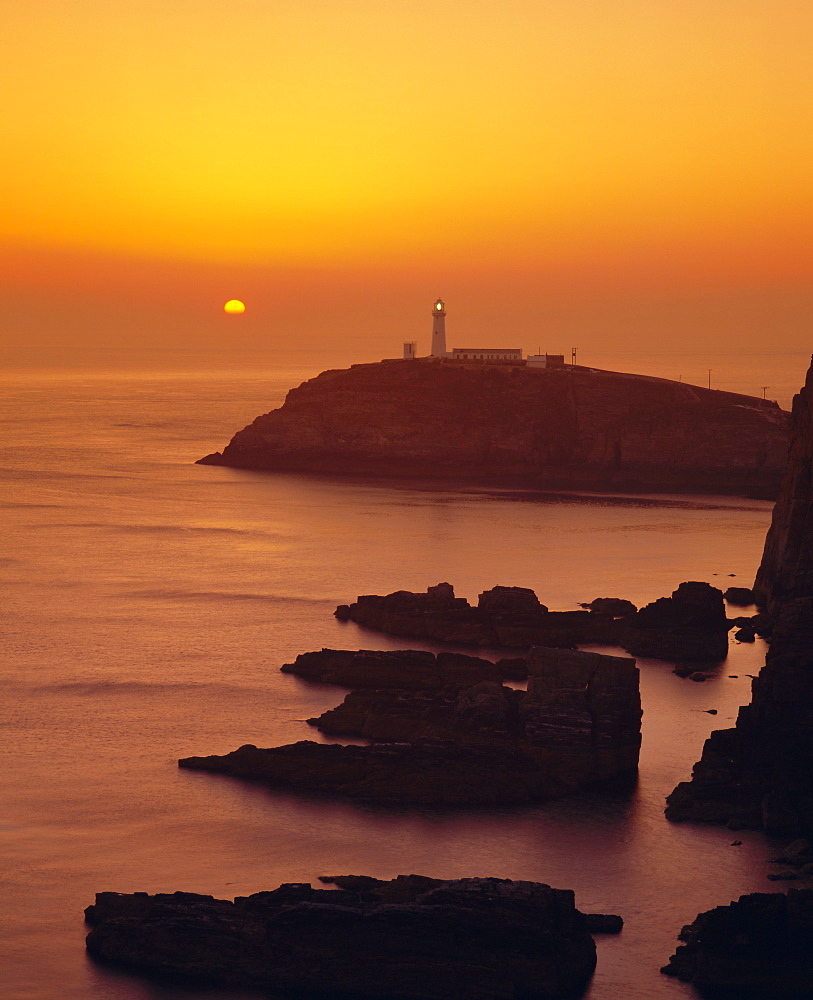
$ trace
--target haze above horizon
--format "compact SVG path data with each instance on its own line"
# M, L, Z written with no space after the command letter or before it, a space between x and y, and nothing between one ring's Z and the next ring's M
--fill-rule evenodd
M115 6L96 0L9 0L3 15L10 43L0 73L13 100L0 113L15 147L0 165L6 204L0 228L0 255L7 278L1 298L11 357L18 351L89 352L104 345L253 350L260 345L340 347L393 356L403 339L426 339L430 301L440 292L450 303L449 335L601 351L688 348L806 350L811 322L809 233L813 206L809 58L813 9L794 0L715 0L677 5L649 0L383 2L203 0L168 5L146 0ZM237 324L222 315L222 302L236 296L251 306Z

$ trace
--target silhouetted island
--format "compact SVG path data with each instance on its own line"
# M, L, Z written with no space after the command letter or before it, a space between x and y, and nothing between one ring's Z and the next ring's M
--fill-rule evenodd
M738 494L766 498L775 497L786 461L788 415L771 401L648 376L603 371L577 366L543 369L514 365L481 365L429 358L386 361L327 371L291 390L281 408L263 415L235 435L224 451L205 456L199 462L249 469L428 478L551 489L587 489Z

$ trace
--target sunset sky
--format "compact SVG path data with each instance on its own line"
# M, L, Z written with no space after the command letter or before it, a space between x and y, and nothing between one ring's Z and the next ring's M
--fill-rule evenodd
M11 349L92 352L103 344L216 348L351 343L372 357L399 353L401 340L417 338L428 349L427 314L438 293L448 301L450 340L489 338L527 348L564 349L575 336L587 347L709 344L732 350L765 342L796 350L812 341L811 260L813 161L810 61L813 7L803 0L334 0L6 0L2 15L5 154L0 162L4 207L0 224L4 327ZM221 304L233 296L247 302L245 316L226 317Z

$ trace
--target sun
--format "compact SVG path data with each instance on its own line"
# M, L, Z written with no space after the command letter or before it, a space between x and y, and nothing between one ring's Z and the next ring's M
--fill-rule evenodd
M225 313L236 315L244 313L246 309L245 305L242 301L235 299L231 299L225 303L224 308Z

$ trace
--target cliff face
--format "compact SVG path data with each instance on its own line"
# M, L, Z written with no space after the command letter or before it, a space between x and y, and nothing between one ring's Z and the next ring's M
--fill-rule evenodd
M813 525L810 518L813 489L810 476L813 456L813 364L803 389L794 400L789 464L776 505L755 587L776 620L766 664L753 684L751 704L741 709L734 729L715 731L707 741L700 761L695 766L691 781L679 784L667 801L667 817L677 820L701 820L759 827L778 833L803 832L813 836L813 547Z
M763 557L754 586L754 591L760 603L772 606L793 598L813 596L813 362L804 386L794 399L792 411L792 435L787 468L766 541Z
M204 463L256 469L445 477L559 488L575 487L630 488L775 495L787 457L787 414L768 401L653 378L575 368L548 371L509 366L469 366L445 361L385 361L324 373L290 391L282 408L261 416L234 437L225 450L200 460Z

